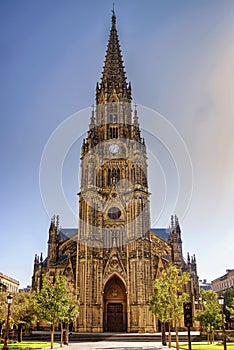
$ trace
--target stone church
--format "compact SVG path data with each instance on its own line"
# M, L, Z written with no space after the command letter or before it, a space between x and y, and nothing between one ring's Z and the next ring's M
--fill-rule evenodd
M46 258L35 256L32 284L33 290L41 286L41 275L48 272L52 279L57 275L62 273L74 288L80 303L79 316L74 326L75 330L82 332L154 332L154 320L149 308L149 299L153 291L154 280L171 260L180 270L190 272L191 279L187 287L192 302L198 297L199 289L195 256L183 258L180 226L177 216L172 216L169 229L155 229L150 227L150 197L147 172L147 148L139 126L137 110L133 107L131 84L127 80L116 27L116 17L113 11L112 22L101 80L96 87L96 104L91 114L89 128L81 150L81 179L79 197L79 209L78 230L60 228L58 217L52 218L49 230L48 253Z

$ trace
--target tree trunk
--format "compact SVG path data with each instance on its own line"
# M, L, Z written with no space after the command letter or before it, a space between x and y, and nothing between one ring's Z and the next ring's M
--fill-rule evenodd
M156 323L156 318L154 313L153 316L154 324L154 328L155 334L157 330Z
M18 333L17 331L18 335L18 342L22 342L22 337L23 325L24 324L20 323L18 325Z
M165 346L167 345L166 338L166 337L165 322L162 322L161 325L162 339L162 345Z
M176 350L180 350L179 347L179 339L178 332L177 321L175 321L175 325L176 337Z
M60 332L61 330L60 339L60 347L62 347L63 341L63 323L61 323L61 328Z
M213 329L210 333L210 344L213 344L214 342L214 333Z
M5 322L5 321L1 322L0 323L0 337L2 337L2 333L3 325Z
M55 327L54 320L51 325L51 349L53 349L54 339L54 335Z
M66 322L64 329L64 338L63 339L64 345L68 345L68 340L69 342L68 335L68 325Z
M168 347L171 348L171 322L169 322L168 327Z

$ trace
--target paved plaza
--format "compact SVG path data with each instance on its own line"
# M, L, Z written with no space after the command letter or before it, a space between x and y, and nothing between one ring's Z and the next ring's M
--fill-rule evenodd
M153 350L162 349L166 350L170 349L166 346L162 346L160 342L117 342L99 341L97 342L90 342L74 343L70 343L68 347L66 348L69 350L118 350ZM169 348L172 350L173 348Z

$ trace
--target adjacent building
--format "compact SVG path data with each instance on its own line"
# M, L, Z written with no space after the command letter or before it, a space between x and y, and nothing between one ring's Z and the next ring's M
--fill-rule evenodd
M199 280L199 285L200 289L209 290L213 289L212 288L212 286L210 282L206 282L208 281L205 279L201 280Z
M5 290L9 292L18 292L19 290L19 281L18 281L11 277L0 272L0 289Z
M221 292L230 288L234 286L234 269L227 269L225 274L220 277L217 278L211 282L213 291L218 292L216 293Z
M68 281L73 287L79 300L79 316L74 328L81 332L155 332L153 315L149 310L149 299L153 291L154 281L169 262L175 263L181 272L190 271L191 279L187 286L187 290L193 303L199 297L199 287L195 255L183 257L181 229L177 216L171 216L170 227L161 229L150 228L150 196L148 184L146 143L141 134L137 110L133 105L131 83L127 81L116 25L116 17L114 12L101 80L96 87L96 103L91 115L87 135L83 142L81 153L81 179L79 195L79 208L78 229L61 229L57 217L52 218L49 230L48 249L47 257L35 256L32 284L33 289L40 287L42 275L48 272L52 280L60 273L66 276Z
M25 292L30 293L31 289L31 287L32 286L28 285L26 287L19 289L19 292Z

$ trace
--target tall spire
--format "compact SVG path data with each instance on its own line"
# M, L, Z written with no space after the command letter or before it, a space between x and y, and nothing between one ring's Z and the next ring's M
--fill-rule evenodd
M105 59L101 80L100 87L98 83L96 93L97 91L96 99L97 104L107 102L112 102L113 95L115 98L114 102L131 102L131 86L127 83L123 60L120 47L118 35L116 27L116 17L115 12L113 7L112 14L112 24L109 37Z

